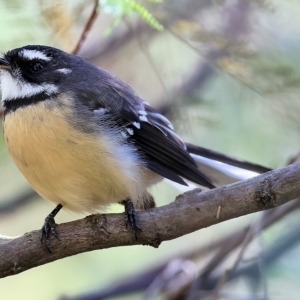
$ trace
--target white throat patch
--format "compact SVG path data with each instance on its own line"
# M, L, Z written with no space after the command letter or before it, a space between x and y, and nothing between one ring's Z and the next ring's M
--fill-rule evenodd
M57 92L58 88L53 84L39 84L39 85L23 82L18 79L13 77L8 71L0 71L0 85L1 91L2 101L12 101L16 99L30 97L43 92L49 95Z

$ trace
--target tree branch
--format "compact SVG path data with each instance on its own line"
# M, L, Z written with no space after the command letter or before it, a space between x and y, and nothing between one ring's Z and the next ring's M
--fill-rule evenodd
M45 246L40 244L40 231L33 231L20 237L12 238L0 238L0 278L16 274L37 266L42 265L66 257L80 253L99 249L140 244L158 247L161 242L177 238L200 229L234 218L270 208L283 204L299 196L300 190L299 180L300 176L300 163L296 163L287 167L264 174L248 180L205 192L198 189L191 191L177 197L175 201L168 205L138 213L141 227L144 231L139 233L137 242L131 229L126 229L124 225L124 214L94 215L75 221L59 225L57 228L61 241L53 240L53 255L49 254Z

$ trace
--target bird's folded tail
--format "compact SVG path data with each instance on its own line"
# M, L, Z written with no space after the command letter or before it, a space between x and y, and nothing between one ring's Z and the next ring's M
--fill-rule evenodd
M215 186L221 186L250 178L258 175L272 170L272 169L256 164L245 161L211 150L191 144L186 143L187 150L191 155L199 168L211 181Z

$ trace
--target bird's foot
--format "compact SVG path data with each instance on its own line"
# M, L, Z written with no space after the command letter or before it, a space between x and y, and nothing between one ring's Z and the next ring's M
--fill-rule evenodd
M136 238L137 240L137 231L142 231L140 227L138 219L135 208L132 201L130 200L125 200L121 202L124 205L125 209L125 219L126 229L128 225L129 222L134 232Z
M49 252L52 253L51 248L51 239L50 241L51 234L59 240L59 238L56 229L56 224L54 219L56 215L60 210L62 207L62 205L60 203L45 219L44 225L43 226L41 230L41 242L43 243L45 239L45 242L46 246Z

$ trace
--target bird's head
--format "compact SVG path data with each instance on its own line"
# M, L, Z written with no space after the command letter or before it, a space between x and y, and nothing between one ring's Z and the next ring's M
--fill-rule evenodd
M55 48L44 46L32 45L14 49L5 53L0 59L0 84L2 101L11 101L23 99L41 94L50 96L59 92L60 86L65 85L64 81L68 75L74 71L76 64L80 58L76 56L67 53Z

